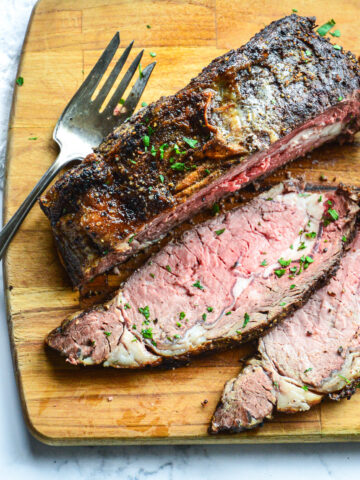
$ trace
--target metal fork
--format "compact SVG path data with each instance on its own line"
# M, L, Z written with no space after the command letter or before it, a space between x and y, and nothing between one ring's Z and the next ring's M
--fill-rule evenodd
M111 98L101 113L100 110L108 94L118 77L128 57L133 45L133 40L126 48L114 67L106 81L95 98L91 100L96 88L103 77L120 44L119 32L117 32L79 89L75 94L63 112L56 125L53 134L53 138L60 148L59 155L22 204L0 233L0 260L1 260L10 242L26 216L40 195L46 188L61 169L75 160L80 161L92 152L92 148L100 144L103 138L112 131L115 126L125 121L134 111L145 88L156 62L149 64L142 72L139 68L140 75L123 104L119 113L115 117L113 113L140 64L144 49L139 53L126 72Z

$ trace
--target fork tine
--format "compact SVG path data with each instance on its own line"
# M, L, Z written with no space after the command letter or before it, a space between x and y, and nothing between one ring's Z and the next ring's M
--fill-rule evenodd
M94 102L100 108L111 88L115 82L125 63L128 57L134 43L133 40L124 51L120 58L117 62L108 78L103 86L100 91Z
M118 48L120 43L120 39L119 32L116 33L93 68L79 89L73 97L72 101L76 99L81 96L90 98L99 83L107 68L115 54Z
M142 57L144 50L142 50L137 56L129 68L126 72L124 76L103 112L106 115L112 114L112 113L122 96L129 84L134 74L137 69Z
M139 77L136 82L128 96L123 106L125 112L127 117L132 115L136 107L147 84L151 74L157 62L153 62L143 69L143 74L141 78Z

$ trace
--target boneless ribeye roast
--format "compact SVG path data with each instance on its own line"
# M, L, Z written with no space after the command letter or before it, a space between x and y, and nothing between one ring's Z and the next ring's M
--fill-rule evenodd
M330 42L313 31L315 19L292 15L272 23L255 36L244 46L216 59L182 90L173 96L163 98L140 111L108 137L100 147L77 167L67 172L41 200L41 206L51 222L57 245L65 266L74 284L79 286L94 276L127 259L130 255L159 238L175 225L209 204L329 140L350 136L359 129L359 66L352 54L334 48Z
M47 337L47 344L65 355L72 364L101 364L108 366L135 368L166 363L207 350L235 345L262 334L264 330L303 304L314 290L334 273L342 254L346 239L350 239L354 233L357 204L351 193L344 189L328 192L306 192L296 183L280 184L243 205L193 228L177 240L169 244L129 278L112 301L105 305L78 314L66 320Z
M238 432L258 426L276 410L289 413L307 410L327 396L335 400L352 395L360 377L360 234L359 232L349 251L343 259L336 275L329 284L314 294L306 305L267 334L259 342L257 356L249 360L239 376L229 381L226 385L220 402L214 415L210 429L211 433L230 432Z

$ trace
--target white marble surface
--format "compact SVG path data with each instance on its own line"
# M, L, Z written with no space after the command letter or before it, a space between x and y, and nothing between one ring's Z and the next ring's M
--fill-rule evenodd
M175 480L186 478L190 480L239 478L254 479L281 479L301 480L305 478L328 479L359 478L360 466L360 444L272 445L205 446L109 447L48 447L33 439L28 433L24 424L13 374L3 298L1 290L0 305L0 357L1 372L0 379L0 478L15 480L24 478L28 480L59 479L65 480L110 479L140 480L144 479ZM26 26L34 0L0 0L1 13L0 18L0 158L4 159L8 118L19 55Z

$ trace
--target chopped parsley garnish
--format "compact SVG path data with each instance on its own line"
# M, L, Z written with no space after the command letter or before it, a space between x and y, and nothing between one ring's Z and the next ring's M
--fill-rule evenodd
M345 242L347 242L347 238L344 234L342 237L342 241Z
M108 338L110 336L112 332L104 331L104 333Z
M164 183L164 177L161 173L159 176L159 178L161 183Z
M155 274L154 273L150 273L150 276L154 279L155 278Z
M302 388L304 391L308 391L308 386L304 385L303 384Z
M142 107L146 107L148 104L147 103L143 101L141 104Z
M150 25L146 25L147 28L150 29L151 29L151 26Z
M333 48L336 50L341 50L342 47L336 44L332 46L334 47Z
M332 18L331 20L321 26L317 29L317 33L321 36L325 36L333 27L336 23Z
M338 212L334 209L328 209L328 213L334 221L338 220L339 216Z
M244 321L242 327L242 328L246 328L245 327L248 323L250 321L250 317L248 313L245 313L244 316Z
M142 328L141 333L144 338L151 339L153 338L152 329L153 328L146 328L148 329L143 329Z
M308 56L312 56L312 52L311 51L307 49L305 52L306 55Z
M259 264L262 266L267 266L267 260L266 259L264 260Z
M339 96L338 99L339 102L343 100L343 97L341 96Z
M311 367L307 368L304 372L305 375L307 372L314 370L312 369L314 368Z
M195 147L198 142L199 141L190 138L184 137L183 136L183 140L192 148L196 148Z
M144 142L145 147L149 147L150 143L150 137L148 135L144 135L142 138L143 144Z
M176 334L172 337L175 339L179 339L180 337L180 335L178 334Z
M170 266L169 265L165 265L167 266L165 267L167 271L171 273L172 271Z
M308 263L313 263L314 261L314 259L312 257L308 256L305 257L305 262Z
M134 323L132 326L132 329L136 330L137 328L137 327Z
M292 12L297 13L298 11L298 10L294 8L293 7Z
M131 163L136 165L137 163L135 160L131 159L129 160L130 162Z
M185 167L185 164L181 162L177 162L172 165L171 166L172 169L178 171L184 171Z
M176 323L177 327L182 327L182 325L178 320Z
M299 251L305 249L306 247L305 242L301 242L301 243L297 250Z
M23 77L19 76L16 81L16 83L18 86L22 86L24 84L24 80Z
M320 195L318 199L319 204L322 200L322 195Z
M139 68L138 66L139 70L139 75L140 79L142 79L144 75L143 76L142 66L141 68L141 63L139 63Z
M273 381L274 387L278 389L279 387L279 386L278 382L275 381L274 383Z
M349 384L352 382L344 376L339 374L338 377L345 381L348 385Z
M163 159L164 157L164 151L166 147L167 149L168 145L169 144L165 143L163 144L159 147L160 154L160 158Z
M214 215L220 212L220 208L219 204L215 203L214 205L213 203L212 210L212 211Z
M121 98L119 101L120 106L121 105L124 105L125 103L125 99Z
M197 288L201 290L204 290L204 288L201 284L199 280L198 280L193 284L192 285L192 286Z
M291 290L295 288L295 286L297 285L293 284L289 286L291 287L290 288Z
M129 243L130 245L136 236L136 234L132 234L134 235L131 235L128 241L128 245Z
M287 305L286 304L286 302L282 302L278 305L283 306Z
M156 57L156 53L154 52L149 52L149 53L151 57Z
M290 272L295 273L296 273L297 269L297 268L295 265L294 267L290 267L289 271L290 269Z
M292 244L290 245L290 249L294 250L292 249L294 248Z
M231 314L233 312L229 311L224 315L228 315L227 316Z
M305 237L308 238L312 238L312 239L316 238L317 235L316 232L309 232L305 234Z
M285 260L281 257L282 258L278 259L278 262L281 266L286 267L290 265L291 261L292 260Z
M149 306L144 306L146 307L139 307L138 311L147 319L145 320L148 320L150 316Z
M282 277L285 273L287 271L284 269L276 269L278 270L274 270L275 276L276 274L278 278Z
M37 137L29 137L28 140L36 140L39 138Z
M332 201L330 200L328 200L327 203L329 206L332 206Z
M211 175L209 174L211 173L209 169L206 169L204 170L207 175Z
M341 35L341 34L340 30L336 29L334 32L330 32L330 36L331 35L334 37L340 37Z
M185 151L180 151L180 150L177 144L174 144L173 148L176 154L181 155L179 154L184 154L187 152Z
M131 307L129 303L126 303L124 306L125 309L130 309Z
M184 319L186 315L185 312L180 312L179 317L182 321Z
M203 315L202 313L202 317L203 321L206 321L207 316L205 312Z
M150 136L154 133L154 129L150 126L148 126L148 135Z
M157 151L155 147L154 146L153 144L151 147L151 150L150 151L153 156L156 156Z
M225 228L222 229L218 230L215 231L216 235L218 235L218 236L222 234L223 232L224 234Z
M211 313L212 311L213 313L213 307L207 307L207 311Z

